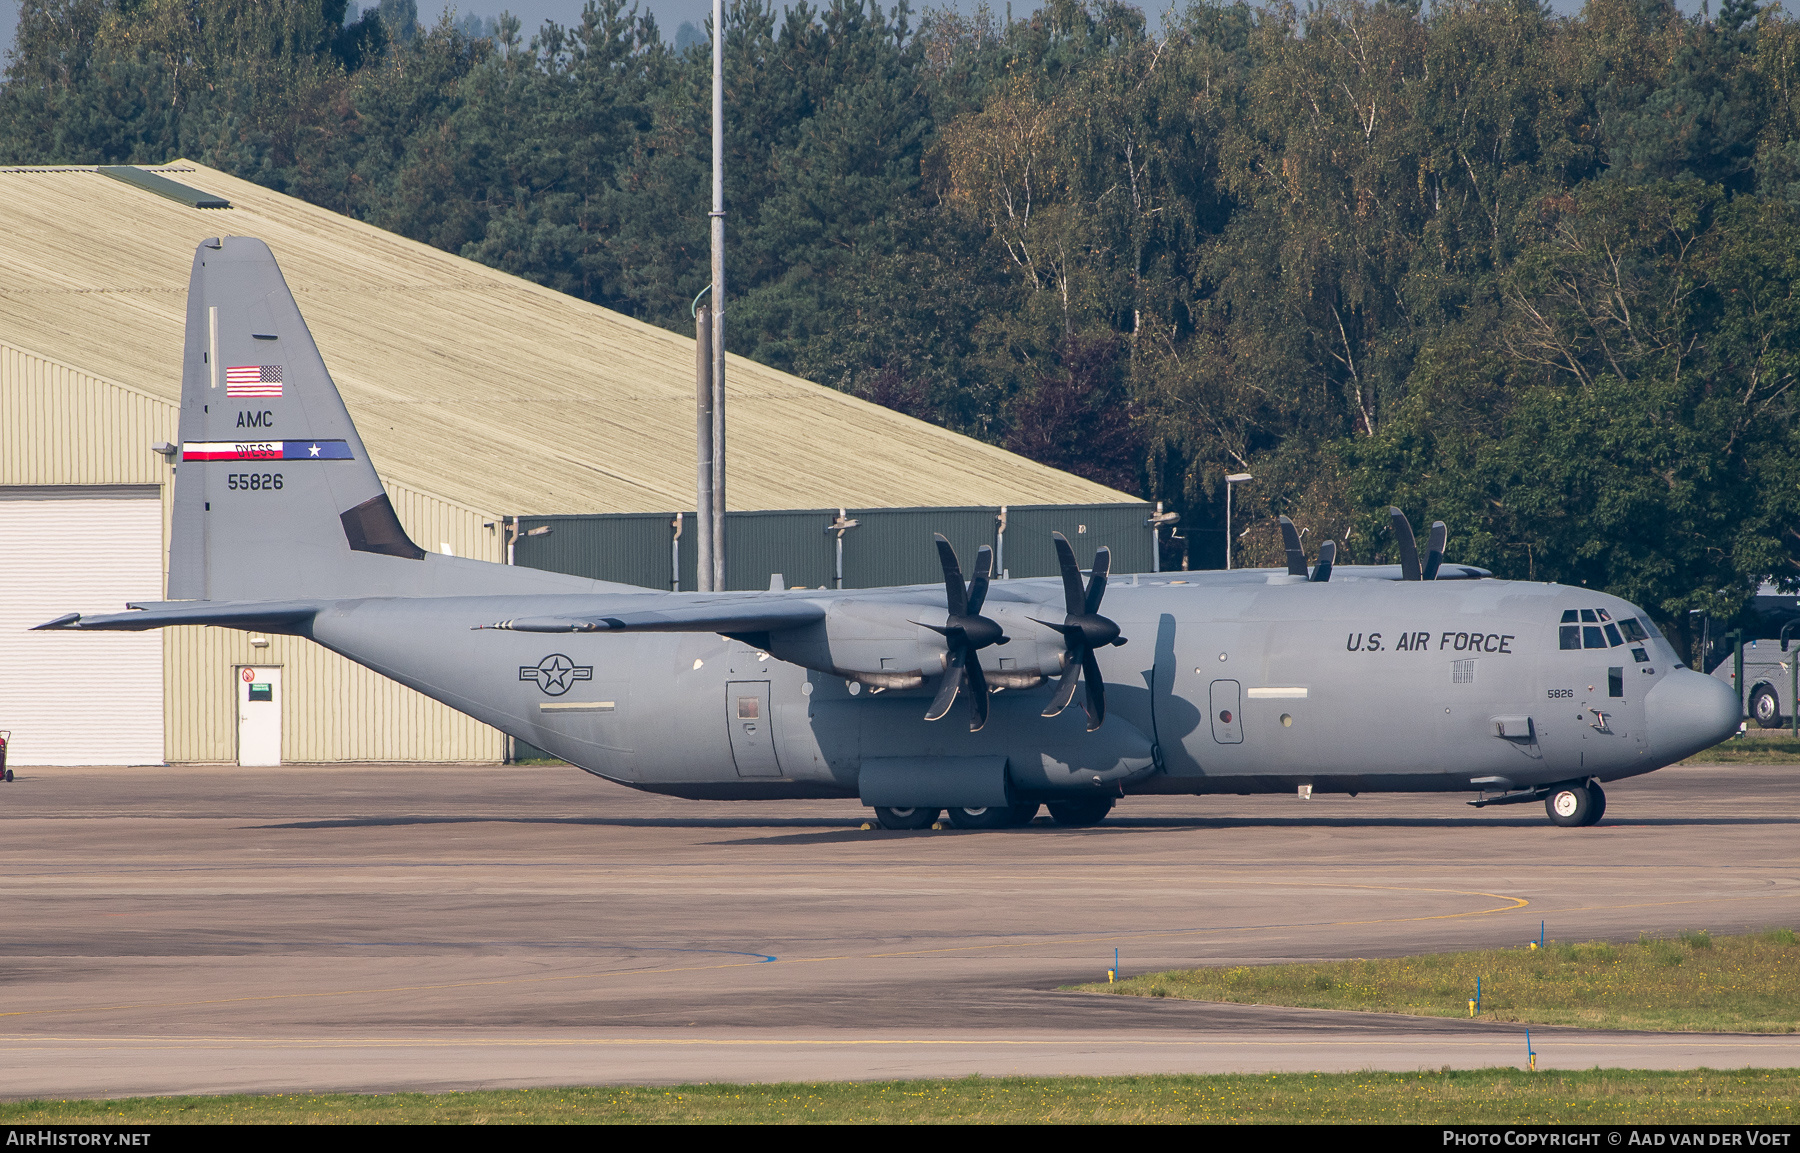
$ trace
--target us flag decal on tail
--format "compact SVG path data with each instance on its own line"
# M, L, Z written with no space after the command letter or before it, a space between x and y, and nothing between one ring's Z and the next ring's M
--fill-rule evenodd
M251 365L247 366L229 366L226 370L227 397L281 397L283 368L279 365Z

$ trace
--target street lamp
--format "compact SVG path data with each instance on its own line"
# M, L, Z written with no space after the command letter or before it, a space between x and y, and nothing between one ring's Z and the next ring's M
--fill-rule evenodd
M1231 570L1233 566L1232 508L1234 488L1237 484L1253 480L1252 474L1246 472L1227 475L1225 479L1228 487L1226 541L1226 570Z

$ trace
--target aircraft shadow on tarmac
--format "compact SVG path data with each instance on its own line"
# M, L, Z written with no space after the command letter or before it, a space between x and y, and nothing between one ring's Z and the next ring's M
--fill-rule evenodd
M393 815L337 818L247 826L262 829L311 830L450 824L513 824L738 830L773 829L816 830L770 837L764 836L709 842L718 845L757 844L820 844L874 839L883 840L944 835L925 831L861 830L859 820L821 817L737 817L653 818ZM1111 818L1104 827L1056 828L1041 819L1025 829L979 831L971 836L1119 836L1140 830L1290 828L1410 828L1433 829L1502 828L1549 828L1534 812L1531 816L1361 817L1275 817ZM1598 828L1798 825L1800 818L1775 817L1689 816L1602 821Z

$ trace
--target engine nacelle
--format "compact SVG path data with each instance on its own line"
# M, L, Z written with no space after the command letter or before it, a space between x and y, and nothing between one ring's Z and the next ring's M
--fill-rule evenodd
M875 687L899 689L916 687L945 671L948 651L942 635L913 621L937 623L945 619L945 609L918 608L907 621L894 604L862 599L832 601L822 622L770 634L769 652L781 660ZM993 687L1030 688L1065 671L1067 658L1061 635L1029 619L1030 607L989 602L984 613L1002 626L1010 641L980 650L981 667Z

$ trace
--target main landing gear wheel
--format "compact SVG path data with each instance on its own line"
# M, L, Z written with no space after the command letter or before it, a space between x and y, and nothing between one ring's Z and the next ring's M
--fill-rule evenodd
M1748 711L1759 727L1766 729L1775 729L1781 727L1781 719L1779 701L1774 691L1766 685L1756 687L1752 694Z
M1097 825L1109 814L1114 802L1111 796L1068 801L1054 801L1047 804L1053 820L1059 825L1067 827L1083 827Z
M947 810L950 823L961 830L983 830L1016 827L1029 821L1036 811L1036 805L1014 805L1010 806L991 806L979 808L951 808Z
M928 828L937 820L940 810L936 808L914 807L904 808L876 807L875 812L878 824L884 829L895 830L918 830Z
M1603 792L1598 785L1581 782L1569 782L1554 787L1545 800L1546 811L1551 823L1563 827L1580 827L1594 824L1604 812L1605 801Z
M1013 821L1014 827L1024 827L1029 825L1036 817L1041 805L1035 801L1012 806Z

